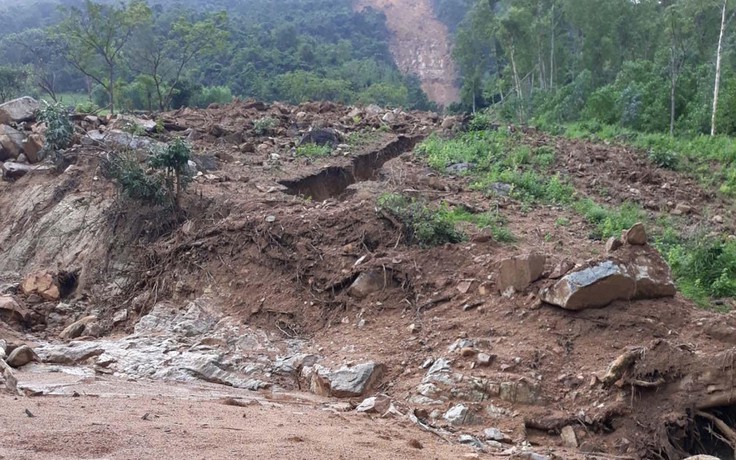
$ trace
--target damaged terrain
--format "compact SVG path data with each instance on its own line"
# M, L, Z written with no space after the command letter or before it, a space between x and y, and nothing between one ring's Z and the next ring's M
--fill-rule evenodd
M650 163L643 154L623 147L562 139L504 126L487 126L544 155L546 175L570 177L565 195L615 206L633 199L647 211L645 220L608 239L592 233L592 224L565 202L524 201L511 181L479 185L468 173L477 165L458 162L439 168L427 158L424 142L452 138L467 128L467 119L420 112L348 107L323 102L292 106L245 101L201 110L184 109L154 118L76 114L73 146L54 156L42 149L45 126L36 120L37 102L26 98L0 107L0 154L4 181L0 183L0 348L3 383L0 455L12 458L154 458L171 448L197 458L228 458L248 452L255 458L606 458L679 460L700 453L733 460L736 443L736 315L702 310L678 293L668 265L654 246L649 222L676 213L688 227L718 216L720 230L734 233L731 205L691 179ZM179 138L191 145L190 183L174 208L140 204L124 194L104 165L117 154L131 153L142 163L154 148ZM488 157L498 155L498 146L488 144Z

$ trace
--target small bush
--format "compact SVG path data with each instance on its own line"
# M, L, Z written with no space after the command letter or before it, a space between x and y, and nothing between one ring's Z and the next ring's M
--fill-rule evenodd
M646 220L646 214L641 208L632 203L624 203L616 208L606 208L594 202L593 200L587 198L577 202L574 207L590 224L594 225L594 229L590 236L595 239L605 239L614 236L620 236L622 231L631 227L638 222Z
M677 170L679 165L679 156L674 152L670 150L660 149L651 149L648 155L650 160L654 163L660 167L667 169L673 170Z
M215 86L211 87L203 87L190 97L189 104L192 106L202 108L206 108L213 103L224 104L230 103L232 101L233 97L232 93L229 87L225 86Z
M47 128L45 135L45 149L52 152L56 152L68 148L71 142L74 131L74 128L69 115L62 105L58 103L51 104L44 101L44 107L40 110L38 119L46 124Z
M278 126L278 120L270 117L264 117L259 119L254 122L254 132L258 135L264 135L269 134L272 130Z
M306 143L301 145L296 148L296 157L303 157L314 158L330 156L332 152L332 148L328 145L320 145L312 143Z
M384 194L378 198L378 209L400 222L404 232L404 240L408 245L416 244L422 247L431 247L449 243L459 243L464 239L464 235L456 229L452 217L447 214L447 209L432 209L423 202L398 194Z

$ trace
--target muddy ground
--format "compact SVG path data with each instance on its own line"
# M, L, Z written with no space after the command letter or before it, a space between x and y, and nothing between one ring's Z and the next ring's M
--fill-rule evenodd
M239 101L229 106L164 114L161 133L134 132L147 142L164 142L181 135L194 145L198 174L183 198L181 214L128 203L104 175L99 162L119 146L111 121L78 118L78 144L65 153L64 167L30 172L17 180L0 182L0 288L26 310L22 322L7 318L0 337L14 347L24 343L35 349L41 362L22 367L18 374L20 396L4 396L0 433L6 458L155 458L173 442L177 449L202 458L398 458L660 458L674 460L702 452L733 459L726 441L713 434L711 418L735 420L734 356L736 315L703 311L682 297L654 300L618 301L606 307L575 312L540 303L537 293L554 282L549 276L565 260L580 264L605 253L604 242L589 239L590 226L569 208L539 205L531 209L506 196L489 197L471 189L469 178L436 173L412 150L430 132L450 137L463 123L434 114L351 108L323 102L290 107ZM693 226L723 215L722 231L734 231L731 205L688 178L650 165L644 154L622 147L559 139L528 130L524 142L556 148L555 170L571 176L578 194L613 204L629 200L640 202L653 216L668 214L674 204L685 200L697 211L681 218ZM400 226L377 210L377 198L389 190L478 212L498 209L516 239L513 243L496 242L484 231L467 224L465 242L426 249L405 244ZM546 255L545 276L520 292L504 297L498 287L498 262L534 251ZM344 398L319 386L321 370L354 369L367 362L382 370L364 394ZM31 273L73 274L56 301L25 295L18 285ZM316 159L294 156L302 135L324 127L338 134L332 156ZM303 400L239 407L217 402L222 397L268 401L285 392L302 395ZM358 299L349 288L365 272L383 278L382 287ZM353 410L366 396L386 395L392 406L369 416ZM94 315L79 337L58 336L71 323ZM73 378L72 392L87 397L53 396L64 378ZM607 380L611 363L621 356L627 360L616 379ZM265 132L255 127L264 116L279 121ZM460 405L465 409L461 421L447 415ZM141 388L164 394L154 400ZM171 397L169 381L181 382ZM488 441L483 430L499 429Z

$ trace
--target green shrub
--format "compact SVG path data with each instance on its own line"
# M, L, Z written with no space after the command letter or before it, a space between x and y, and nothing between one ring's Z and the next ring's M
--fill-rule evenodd
M44 106L40 111L38 116L39 120L45 123L47 128L45 135L45 144L44 148L48 151L55 152L68 148L71 142L74 131L74 128L68 113L60 103L51 104L43 100Z
M456 229L452 218L445 209L432 209L425 203L400 194L382 194L378 200L378 207L380 211L385 213L397 220L402 226L404 242L410 245L416 244L422 247L431 247L449 243L460 243L465 236Z
M210 87L203 87L193 94L189 100L189 104L194 107L205 108L214 103L225 104L232 102L233 96L229 87L225 86L214 86Z
M301 145L296 148L296 156L299 157L316 158L330 156L332 152L332 148L328 145L320 145L312 143L306 143Z
M271 117L264 117L259 119L254 122L254 132L258 135L264 135L269 134L272 130L278 126L279 122L275 119Z
M173 192L177 204L178 204L181 191L186 188L191 178L188 165L191 155L191 148L182 138L175 138L172 142L164 147L152 150L152 154L149 163L152 167L162 171L169 191Z
M640 207L635 204L627 202L617 207L611 208L606 208L594 202L593 200L586 198L575 203L574 207L594 228L591 237L595 239L605 239L614 236L620 236L622 231L631 227L638 222L646 220L646 214Z
M170 202L162 176L158 175L148 175L138 160L135 152L125 151L114 151L108 153L106 158L101 162L101 168L104 176L117 181L122 193L130 199L148 204L166 204Z

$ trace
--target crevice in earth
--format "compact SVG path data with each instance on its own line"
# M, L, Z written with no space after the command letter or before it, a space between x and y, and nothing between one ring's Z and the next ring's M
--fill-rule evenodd
M375 180L378 172L384 163L401 155L413 149L416 144L422 140L423 136L400 136L378 150L356 156L348 166L329 166L316 173L297 179L280 181L279 183L287 188L286 193L299 196L305 196L317 201L321 201L334 197L338 197L352 184L365 181Z

